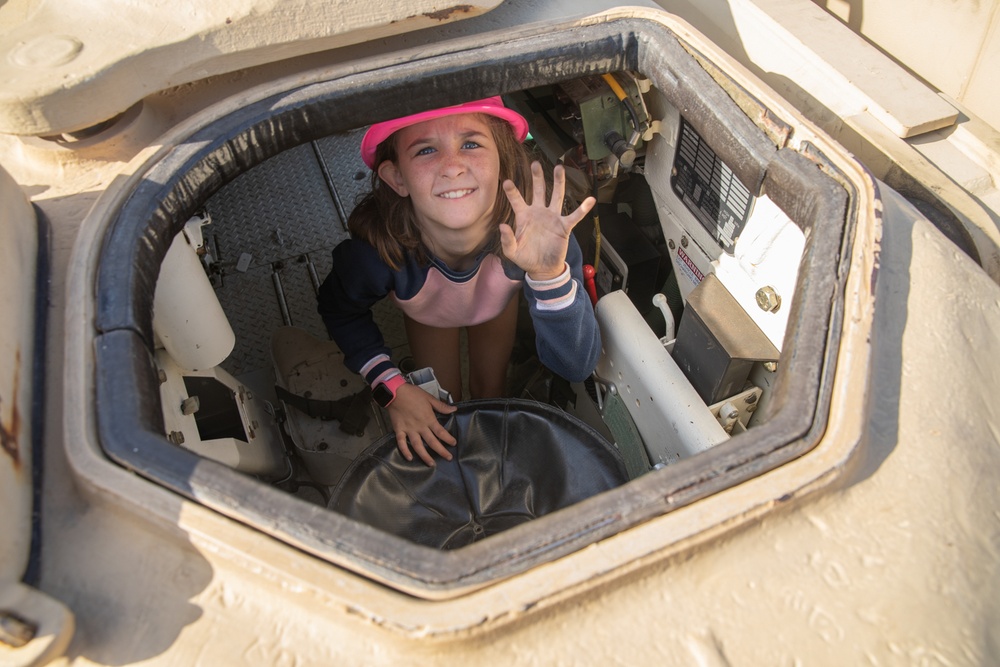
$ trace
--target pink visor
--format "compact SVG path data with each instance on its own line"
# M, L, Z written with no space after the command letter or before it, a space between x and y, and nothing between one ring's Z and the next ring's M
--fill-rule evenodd
M377 147L394 133L399 130L421 122L451 115L470 113L484 113L506 120L513 128L518 141L523 141L528 133L528 123L521 115L505 106L499 96L496 96L461 104L422 112L372 125L365 134L361 146L361 156L367 166L374 169L375 154Z

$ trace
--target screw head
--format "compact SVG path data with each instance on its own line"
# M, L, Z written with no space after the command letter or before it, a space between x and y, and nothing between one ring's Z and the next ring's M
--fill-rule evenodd
M766 286L758 289L755 296L758 307L765 312L776 312L780 307L781 303L781 299L772 286Z

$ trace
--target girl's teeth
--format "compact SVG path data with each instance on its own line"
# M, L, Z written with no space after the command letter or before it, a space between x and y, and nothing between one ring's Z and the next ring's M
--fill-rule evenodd
M458 198L466 195L472 192L472 190L466 189L467 190L462 190L446 192L439 195L440 197L450 199Z

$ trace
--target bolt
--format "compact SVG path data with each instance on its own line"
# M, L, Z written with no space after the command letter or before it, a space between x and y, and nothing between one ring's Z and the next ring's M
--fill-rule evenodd
M167 437L168 441L174 444L179 445L184 444L185 440L183 433L179 431L171 431Z
M781 299L772 286L766 286L757 290L756 295L756 302L760 309L766 312L776 312L780 307L781 303Z
M676 245L673 239L668 240L668 246L670 250L674 250L676 247Z
M182 415L191 415L197 412L200 408L200 400L198 396L194 396L184 399L182 402L180 407Z
M763 362L763 366L767 371L771 372L775 372L777 369L777 362Z
M38 631L38 625L27 620L9 611L4 610L0 610L0 643L5 644L16 649L23 647L33 640Z
M611 169L609 165L603 162L597 164L596 173L596 178L600 181L608 180L611 176Z
M688 239L686 236L682 236L681 239L681 246L685 248L688 247Z
M745 402L745 403L749 405L753 404L757 401L757 397L758 398L756 394L750 394L744 398Z
M158 377L160 384L166 383L168 378L166 372L162 369L158 369Z

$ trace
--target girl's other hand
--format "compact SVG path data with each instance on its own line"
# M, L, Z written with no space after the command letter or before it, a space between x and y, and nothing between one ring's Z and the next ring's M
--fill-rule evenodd
M456 407L435 398L425 391L411 384L403 384L397 390L396 397L387 408L395 434L397 446L401 454L409 461L413 461L413 452L429 466L433 467L435 463L428 448L446 460L452 460L452 454L445 445L454 446L457 441L438 421L435 413L449 414L455 411Z
M576 210L564 216L562 210L565 191L565 171L562 165L554 167L552 196L549 202L545 202L545 180L541 165L533 161L531 168L533 185L532 202L529 206L513 182L509 180L504 181L503 188L515 214L515 230L504 224L500 225L501 242L504 255L526 272L533 280L542 281L558 277L564 270L569 236L574 226L586 216L597 202L592 196L585 199Z

